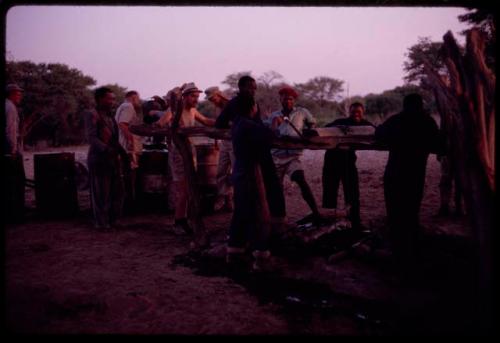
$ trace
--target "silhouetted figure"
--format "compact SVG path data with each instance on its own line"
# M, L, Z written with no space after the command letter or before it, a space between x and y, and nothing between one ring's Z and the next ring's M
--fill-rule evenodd
M269 203L271 215L276 221L284 220L286 213L285 201L282 187L278 177L275 165L270 151L265 151L260 161L263 179L265 184L267 201ZM240 114L238 106L239 99L246 96L255 97L257 86L255 80L250 76L242 76L238 82L239 93L229 101L216 120L215 127L225 129L230 128L230 123L235 121ZM253 120L262 124L262 121L259 107L257 103L257 111Z
M227 252L227 259L229 263L234 257L244 253L249 243L254 256L258 260L269 258L270 254L268 250L269 228L263 227L267 224L262 221L261 210L262 202L257 181L262 165L263 158L269 155L272 140L275 136L272 130L267 127L256 117L257 107L252 96L245 95L238 97L237 106L238 115L235 119L232 128L232 140L235 157L235 161L232 179L234 184L234 210L231 222Z
M4 130L3 169L4 169L3 188L4 211L2 217L8 222L21 222L24 218L25 192L25 172L23 160L23 138L20 132L20 119L17 108L19 106L23 96L23 89L16 84L8 84L6 88L5 113L2 117L2 122Z
M375 135L377 140L389 147L389 156L384 175L384 192L391 243L394 255L397 261L405 264L415 262L415 258L418 252L419 230L419 211L423 194L427 160L430 153L438 153L441 149L439 129L434 119L424 112L422 97L417 94L409 94L404 99L402 112L393 116L377 127Z

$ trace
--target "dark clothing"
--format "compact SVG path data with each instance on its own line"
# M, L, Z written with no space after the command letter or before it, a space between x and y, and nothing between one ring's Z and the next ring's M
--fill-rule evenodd
M93 111L86 111L85 116L87 137L89 142L88 163L90 182L91 201L95 222L95 226L99 228L106 228L110 227L121 213L124 193L122 155L125 159L125 154L118 141L118 126L112 114L107 115Z
M233 121L232 134L233 149L235 157L232 177L234 186L234 210L230 230L229 247L243 247L248 240L253 241L255 250L267 250L267 238L263 236L259 227L259 195L256 180L256 168L261 167L270 213L284 214L284 205L281 209L279 204L284 204L283 192L276 173L270 152L271 142L275 134L258 119L254 120L239 116ZM277 188L270 189L267 185L272 185Z
M360 215L359 184L356 163L357 156L353 149L339 147L339 148L327 150L324 157L324 161L322 178L323 184L323 208L337 208L337 203L338 191L340 183L342 181L345 201L351 207L349 215L353 227L360 225ZM341 126L373 126L369 121L362 119L359 123L349 117L338 119L326 125L326 127Z
M270 208L271 215L275 217L284 217L286 214L286 207L281 183L277 175L276 167L269 149L270 145L266 148L262 149L258 154L266 191L267 198ZM238 103L241 96L240 93L229 101L216 119L215 126L217 128L226 129L230 127L230 122L232 122L234 127L235 122L239 120L239 107ZM264 127L260 115L260 110L258 106L256 117L252 121L258 124L253 127L260 127L256 130L261 130L260 126ZM251 145L243 149L248 149L249 156L243 159L251 158L250 155L255 153ZM236 150L233 137L233 150L236 158ZM233 174L236 169L236 161L233 170ZM268 138L254 138L259 140ZM245 154L242 150L241 157ZM247 163L241 161L238 163ZM270 144L269 140L266 144ZM248 123L244 125L249 126Z
M441 144L439 130L435 121L429 116L422 113L408 113L402 112L391 117L376 129L375 136L379 142L388 146L389 150L389 156L384 175L384 193L391 239L396 257L404 261L408 258L415 257L419 233L419 211L423 194L427 160L429 154L439 152Z
M235 120L238 115L238 103L240 96L242 95L238 94L230 100L228 102L217 118L215 122L215 127L221 129L226 129L230 128L230 123L235 121ZM258 120L261 120L260 109L258 106L256 118Z

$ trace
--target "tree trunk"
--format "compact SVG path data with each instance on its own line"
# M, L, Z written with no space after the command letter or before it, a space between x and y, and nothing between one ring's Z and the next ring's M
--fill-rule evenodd
M443 53L450 79L449 86L427 63L426 68L429 82L434 89L436 100L452 146L451 157L455 161L464 196L465 204L474 232L476 256L478 314L480 329L492 330L493 294L493 228L495 223L494 198L496 190L495 179L495 133L495 75L486 67L484 55L484 39L477 30L471 30L467 36L466 54L462 56L453 35L449 31L444 37Z

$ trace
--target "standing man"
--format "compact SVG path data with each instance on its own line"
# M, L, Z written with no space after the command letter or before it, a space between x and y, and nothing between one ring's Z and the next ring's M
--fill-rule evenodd
M22 221L24 217L25 187L25 173L23 161L23 138L20 132L20 120L17 108L20 104L23 94L23 89L16 84L8 84L6 88L5 115L3 119L5 127L4 142L4 150L3 155L5 175L4 176L5 212L3 216L7 222L13 223Z
M263 153L260 162L260 166L262 170L262 174L266 190L266 195L268 202L271 215L276 223L283 224L286 214L286 210L283 189L278 177L275 165L270 150ZM242 102L241 98L251 97L254 100L257 88L256 80L247 75L241 77L238 82L239 93L230 100L217 118L214 126L221 129L226 129L230 127L230 122L234 122L240 114L240 108L239 104ZM257 110L253 120L262 124L260 110L257 103Z
M233 207L233 192L230 179L232 168L234 164L234 156L232 142L228 140L221 140L220 145L217 173L216 177L217 181L217 191L218 193L214 205L214 211L218 211L225 207L225 210L232 211ZM205 90L206 98L209 101L215 106L215 112L217 118L229 101L224 94L220 91L218 87L210 87Z
M124 166L125 178L125 207L127 210L131 210L135 201L136 189L136 177L137 169L139 166L139 157L142 151L142 141L140 136L135 135L130 132L129 127L131 125L136 125L141 123L141 120L137 112L141 110L141 102L140 97L137 91L130 91L126 93L124 102L119 106L116 112L115 117L119 130L119 142L122 147L127 153L129 161L124 161L127 165Z
M272 130L265 126L260 120L256 120L257 108L253 97L247 95L238 97L238 115L235 119L232 129L232 136L235 158L233 177L234 183L234 197L235 206L230 226L228 243L226 253L226 261L231 264L241 262L249 246L255 259L254 270L261 270L269 261L270 256L269 245L269 233L267 218L269 214L269 207L264 207L266 200L265 190L261 188L263 181L261 157L269 155L272 140L275 136Z
M95 227L99 229L109 229L115 222L121 213L123 202L122 158L126 153L120 145L118 127L114 117L115 96L112 90L106 87L101 87L96 89L94 94L95 98L96 106L95 110L90 110L84 113L86 130L89 145L88 162L90 181L91 202L93 211Z
M341 181L343 186L345 202L350 206L349 217L353 230L362 231L360 216L359 184L358 173L356 165L357 156L354 150L348 147L338 147L335 149L330 149L325 152L322 177L323 191L323 207L328 208L337 209L337 203L338 191ZM341 126L361 126L366 125L373 126L373 124L364 119L364 105L358 102L355 102L350 105L349 110L350 114L348 118L340 118L326 125L326 127Z
M189 225L187 220L188 200L186 177L184 169L183 159L177 148L172 142L169 152L169 163L172 173L173 180L176 185L177 190L176 194L175 225L183 229L186 233L191 234L193 231ZM195 120L206 126L214 126L215 120L204 116L196 109L198 103L199 95L202 91L192 82L184 85L180 90L182 93L183 109L179 123L179 127L191 127L195 125ZM168 109L164 116L159 119L157 123L160 126L165 126L172 123L174 116L171 109ZM193 154L193 158L196 166L196 151L194 145L191 144Z
M282 109L274 112L270 116L265 122L272 130L277 132L279 136L285 136L300 137L296 130L302 132L304 127L310 128L314 126L316 121L307 109L295 106L295 102L299 94L292 88L287 86L280 89L279 93ZM303 151L298 149L271 149L273 158L281 184L282 185L285 174L289 176L291 180L296 183L300 188L302 196L312 211L312 222L319 226L321 217L313 194L305 178L304 171L300 158L301 158Z
M396 261L403 263L404 268L408 264L414 264L417 251L420 232L419 223L419 211L424 189L427 159L430 153L436 153L442 150L439 131L437 124L430 116L424 112L422 97L417 94L410 94L403 99L403 111L391 117L376 128L375 137L379 142L387 145L389 149L389 156L384 175L384 192L391 242Z

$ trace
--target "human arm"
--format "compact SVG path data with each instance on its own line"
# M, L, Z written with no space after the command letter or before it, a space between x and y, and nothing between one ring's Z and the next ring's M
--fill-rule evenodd
M214 126L216 121L215 119L206 117L196 110L195 111L195 120L201 123L206 126L212 127Z
M308 128L312 128L316 126L316 120L312 115L307 109L303 109L304 113L304 126Z
M234 101L232 100L228 102L228 103L221 112L215 121L214 127L221 129L225 129L229 128L229 123L233 118L234 105Z
M158 121L156 121L155 125L157 125L161 127L167 126L167 125L171 124L173 117L173 115L171 109L169 108Z

